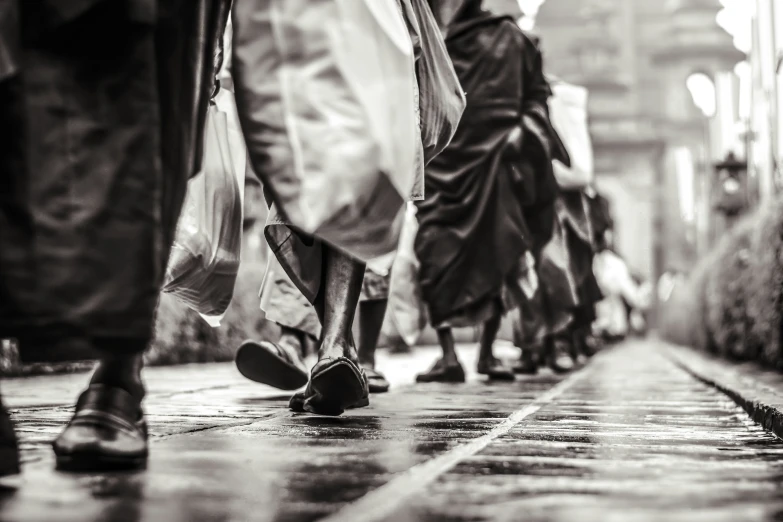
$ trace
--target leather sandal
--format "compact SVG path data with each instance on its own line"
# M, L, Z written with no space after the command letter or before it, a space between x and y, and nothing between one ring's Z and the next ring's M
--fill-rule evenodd
M372 368L363 367L368 382L369 392L375 394L388 392L390 388L390 383L382 373Z
M306 413L304 406L305 403L312 394L311 390L307 389L304 391L298 392L293 395L289 401L289 410L299 413ZM367 394L362 397L355 403L345 407L346 410L356 409L369 406L369 389Z
M96 472L139 469L145 468L148 456L148 436L146 423L139 401L123 389L102 385L91 385L82 393L77 402L74 415L66 428L53 444L58 469L69 471L92 471Z
M320 359L312 369L310 380L305 391L294 395L289 403L289 407L294 411L301 412L308 412L321 415L337 416L342 414L346 409L352 409L369 405L369 388L365 373L356 363L345 357Z
M293 349L286 346L268 342L245 341L239 348L235 357L235 361L237 368L242 375L253 381L268 385L281 390L296 390L306 385L308 381L308 373L304 363L299 355Z

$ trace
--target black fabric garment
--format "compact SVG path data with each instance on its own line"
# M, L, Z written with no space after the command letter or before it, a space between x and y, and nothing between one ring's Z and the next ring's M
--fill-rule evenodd
M600 251L606 248L605 239L606 232L614 227L610 204L606 198L600 194L595 194L594 196L587 199L589 211L588 213L591 225L593 236L593 241L596 251Z
M552 237L543 249L539 259L539 278L540 288L545 297L541 320L545 323L546 335L553 336L560 333L573 324L575 319L579 322L579 318L592 317L594 313L593 308L603 297L592 269L595 248L592 240L594 233L587 196L581 191L577 190L560 191L555 204L555 213Z
M582 190L574 189L565 190L561 188L561 196L562 204L560 208L565 223L577 237L579 241L582 241L590 247L593 243L592 238L591 224L589 214L588 199L584 194Z
M24 35L25 42L29 44L41 40L51 39L61 28L70 31L69 25L89 14L95 8L106 10L108 2L112 4L110 8L115 15L114 23L121 19L129 22L147 24L155 24L161 4L173 0L12 0L6 0L11 3L18 2L23 8L25 14L21 18L21 31Z
M549 91L541 71L536 71L536 49L511 18L494 16L488 13L466 9L447 28L447 48L461 83L467 94L467 106L455 136L450 145L430 163L425 172L425 199L418 203L419 230L415 244L415 251L421 263L420 274L423 296L428 305L432 323L436 326L459 318L479 320L484 316L479 309L506 297L503 293L530 242L521 205L523 187L516 184L521 180L511 167L522 162L521 145L524 141L522 119L525 109L540 106L545 113Z
M540 289L546 298L544 305L544 315L550 327L567 324L570 319L561 317L579 304L578 283L576 276L574 254L574 240L573 235L565 223L561 209L562 201L558 199L553 217L552 236L543 249L537 263Z
M586 260L586 272L580 286L580 294L583 305L590 308L590 316L594 321L595 317L594 306L605 297L601 291L592 268L595 255L602 248L603 238L607 230L612 227L611 216L608 200L597 194L590 196L580 190L587 225L584 229L589 233L589 237L581 240L590 246L589 260Z
M589 203L589 199L582 190L562 190L561 196L563 204L561 209L568 239L571 263L570 267L577 288L576 292L579 298L580 306L589 306L603 299L592 269L593 259L596 249L594 241L593 221Z
M447 35L449 30L459 21L473 19L480 15L482 11L482 0L427 0L436 19L444 34Z
M570 158L564 145L549 119L547 100L551 95L551 90L543 74L543 58L540 46L540 39L532 35L526 35L530 43L527 47L528 74L531 80L523 106L523 127L526 132L526 138L523 142L521 156L522 160L517 166L521 174L521 185L524 196L524 215L532 237L533 253L538 262L542 250L552 238L555 232L556 212L556 201L560 193L560 189L555 178L552 161L557 160L570 167Z
M582 304L573 311L572 330L585 334L590 332L593 324L597 318L595 307L595 303Z
M18 338L24 361L51 361L90 358L110 345L115 351L136 351L151 338L154 314L187 181L199 168L204 117L214 77L213 58L223 0L19 0L18 68L0 84L0 337Z
M14 1L0 2L0 82L8 78L17 73L20 66L21 54L21 27L20 20L21 14L18 2Z
M163 193L167 195L162 206L162 222L176 225L187 186L180 178L183 173L191 177L200 171L203 152L203 138L207 109L214 89L220 43L230 14L231 0L158 0L158 15L155 34L155 61L158 73L158 90L160 113L161 150L164 173L163 180ZM163 239L167 249L173 241L175 229L166 225Z

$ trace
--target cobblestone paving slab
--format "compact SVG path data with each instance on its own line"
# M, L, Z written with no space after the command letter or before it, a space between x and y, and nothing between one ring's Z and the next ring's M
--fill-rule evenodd
M482 521L495 520L758 520L776 519L783 507L783 443L756 425L725 395L697 380L667 359L650 343L633 343L597 359L575 384L545 407L476 454L466 458L389 515L386 520Z
M750 417L763 427L771 431L780 437L783 437L783 375L778 371L763 368L755 362L738 364L720 359L714 356L682 347L667 345L665 349L666 355L695 377L715 387L730 397L747 412Z
M152 370L148 410L154 435L149 470L136 473L99 475L54 473L48 443L68 418L70 405L16 380L4 386L24 440L26 483L16 494L0 498L0 521L306 521L323 519L344 521L623 520L764 520L783 512L783 444L756 425L725 396L694 378L661 354L654 342L630 343L596 357L585 369L565 378L546 373L511 383L489 384L472 375L467 385L409 385L414 372L424 369L434 356L432 349L382 361L396 387L390 394L372 397L372 406L335 419L288 413L284 396L241 379L229 365ZM70 376L52 382L57 394L77 394L86 376ZM474 349L461 351L471 367Z
M145 370L148 394L144 404L152 438L163 438L183 433L239 424L247 424L278 413L285 413L289 394L250 382L241 377L232 364L195 364L173 367L153 367ZM2 382L3 397L15 420L22 441L23 463L35 462L47 456L50 451L50 444L71 416L73 402L89 381L89 374L77 374L11 379ZM423 369L435 355L434 349L425 348L418 351L416 355L390 356L384 353L379 353L379 364L386 370L393 385L399 387L412 384L415 372ZM467 361L473 361L472 349L465 352Z
M44 406L58 403L46 390L32 390L21 380L4 386L24 443L25 460L34 462L25 469L28 485L6 500L0 520L313 520L328 514L387 482L394 475L482 435L526 402L530 401L561 379L550 374L510 384L491 385L472 376L466 385L429 385L411 388L414 372L423 370L434 360L435 350L424 349L411 356L385 358L379 362L397 388L393 393L373 398L373 406L336 419L292 414L286 409L288 395L245 381L224 365L184 368L188 379L176 378L180 391L166 377L179 369L153 369L148 375L150 393L146 405L154 439L150 467L144 474L72 475L51 472L52 460L48 444L71 414L69 406ZM76 396L86 376L58 377L53 389ZM475 365L474 348L463 349L463 359L469 368Z

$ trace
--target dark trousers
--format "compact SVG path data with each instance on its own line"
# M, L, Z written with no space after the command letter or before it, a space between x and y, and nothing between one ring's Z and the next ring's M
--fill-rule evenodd
M217 0L158 0L159 18L151 21L135 14L129 1L104 0L55 27L38 26L23 33L19 72L0 82L0 337L17 338L23 361L56 361L92 358L104 351L137 352L144 349L152 334L154 314L188 179L199 168L201 136L208 98L214 83L213 46L207 42L218 32L201 26L218 17ZM21 28L35 27L43 4L22 2ZM160 34L165 27L179 27L177 31Z

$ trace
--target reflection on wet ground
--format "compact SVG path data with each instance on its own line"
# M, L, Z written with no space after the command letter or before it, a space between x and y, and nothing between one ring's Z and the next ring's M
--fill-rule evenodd
M538 412L470 458L466 458L396 513L395 520L518 520L521 513L526 520L765 520L781 509L783 498L778 496L783 479L783 443L756 426L722 394L693 379L656 352L651 344L628 345L596 361L577 383Z
M332 515L332 520L455 521L504 520L764 520L783 511L777 494L783 481L783 444L756 426L724 396L695 380L657 353L652 342L630 343L600 356L574 377L562 379L548 374L503 384L487 384L474 378L465 385L398 386L391 394L374 397L372 407L335 419L288 413L283 399L253 401L259 389L213 366L209 386L180 394L175 386L150 398L148 409L160 436L153 441L150 468L142 473L104 475L67 475L51 471L52 460L43 444L68 416L63 404L41 410L19 382L11 386L21 404L15 411L22 422L28 458L25 487L1 500L0 521L63 521L310 521ZM425 367L432 352L413 356L424 359L415 365ZM198 368L189 368L191 377L198 378Z

